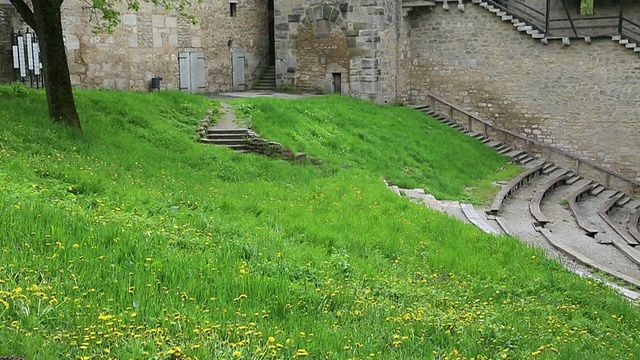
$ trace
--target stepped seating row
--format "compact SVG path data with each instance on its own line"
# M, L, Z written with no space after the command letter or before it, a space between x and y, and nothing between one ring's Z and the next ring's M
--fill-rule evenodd
M621 206L627 203L631 199L623 193L616 193L609 198L601 208L597 211L599 216L630 246L636 246L640 244L640 242L631 235L627 230L623 228L618 224L609 216L609 212L610 212L616 204ZM631 228L633 224L629 223L629 228Z
M588 236L594 238L598 231L590 226L577 204L579 200L590 192L594 187L593 183L589 183L573 192L569 197L569 206L570 210L575 218L578 225L585 233Z
M564 171L561 171L561 173L556 175L546 183L540 188L536 190L534 196L529 204L530 212L536 221L535 225L543 227L548 223L551 222L541 211L541 202L544 196L560 185L564 184L571 176Z
M530 181L535 177L542 174L543 168L548 164L543 163L527 170L519 175L511 181L504 187L499 191L490 208L486 212L491 215L497 215L501 208L504 201L506 197L516 192L521 186Z

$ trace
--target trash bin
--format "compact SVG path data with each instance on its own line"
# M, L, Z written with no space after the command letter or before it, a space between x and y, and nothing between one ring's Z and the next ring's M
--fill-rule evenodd
M160 82L164 79L161 77L153 77L151 80L151 86L152 90L160 90Z

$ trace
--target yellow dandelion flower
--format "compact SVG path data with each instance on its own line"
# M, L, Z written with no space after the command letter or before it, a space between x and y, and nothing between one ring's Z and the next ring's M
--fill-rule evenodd
M238 350L236 350L235 352L234 350L233 356L236 357L241 357L242 353Z
M297 357L307 356L310 354L304 349L298 349L295 355Z
M272 343L275 342L275 338L273 336L269 336L271 337L268 337L268 342Z

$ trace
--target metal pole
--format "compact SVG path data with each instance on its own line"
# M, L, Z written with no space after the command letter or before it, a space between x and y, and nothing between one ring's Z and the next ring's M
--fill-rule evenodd
M622 35L624 16L624 0L620 0L619 22L618 25L618 33Z
M550 16L550 8L551 0L546 0L545 19L545 37L547 37L549 36Z

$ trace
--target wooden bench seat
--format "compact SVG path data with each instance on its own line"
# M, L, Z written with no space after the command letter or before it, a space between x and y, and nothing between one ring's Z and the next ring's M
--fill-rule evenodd
M620 226L609 216L609 212L615 205L619 200L623 198L625 194L619 193L612 196L598 211L599 216L621 237L623 238L628 245L635 246L640 244L640 242L631 236L632 235Z
M577 204L577 201L586 194L587 194L593 189L594 185L592 184L587 184L574 192L569 196L569 207L571 211L574 216L579 227L584 230L587 236L594 237L599 231L590 226L584 217L580 209Z
M511 195L516 191L524 184L532 179L537 175L541 174L543 168L546 164L541 164L524 172L515 178L510 182L501 190L498 193L492 204L490 209L485 212L491 215L496 215L500 211L502 204L507 196Z
M628 230L631 235L639 242L640 242L640 233L638 229L638 227L640 224L640 206L630 218L628 225Z
M551 179L540 188L536 190L532 200L529 205L530 212L536 221L536 225L544 227L547 223L551 222L541 211L541 202L545 195L546 195L558 186L564 183L570 176L567 174L561 174L563 175L556 176Z

